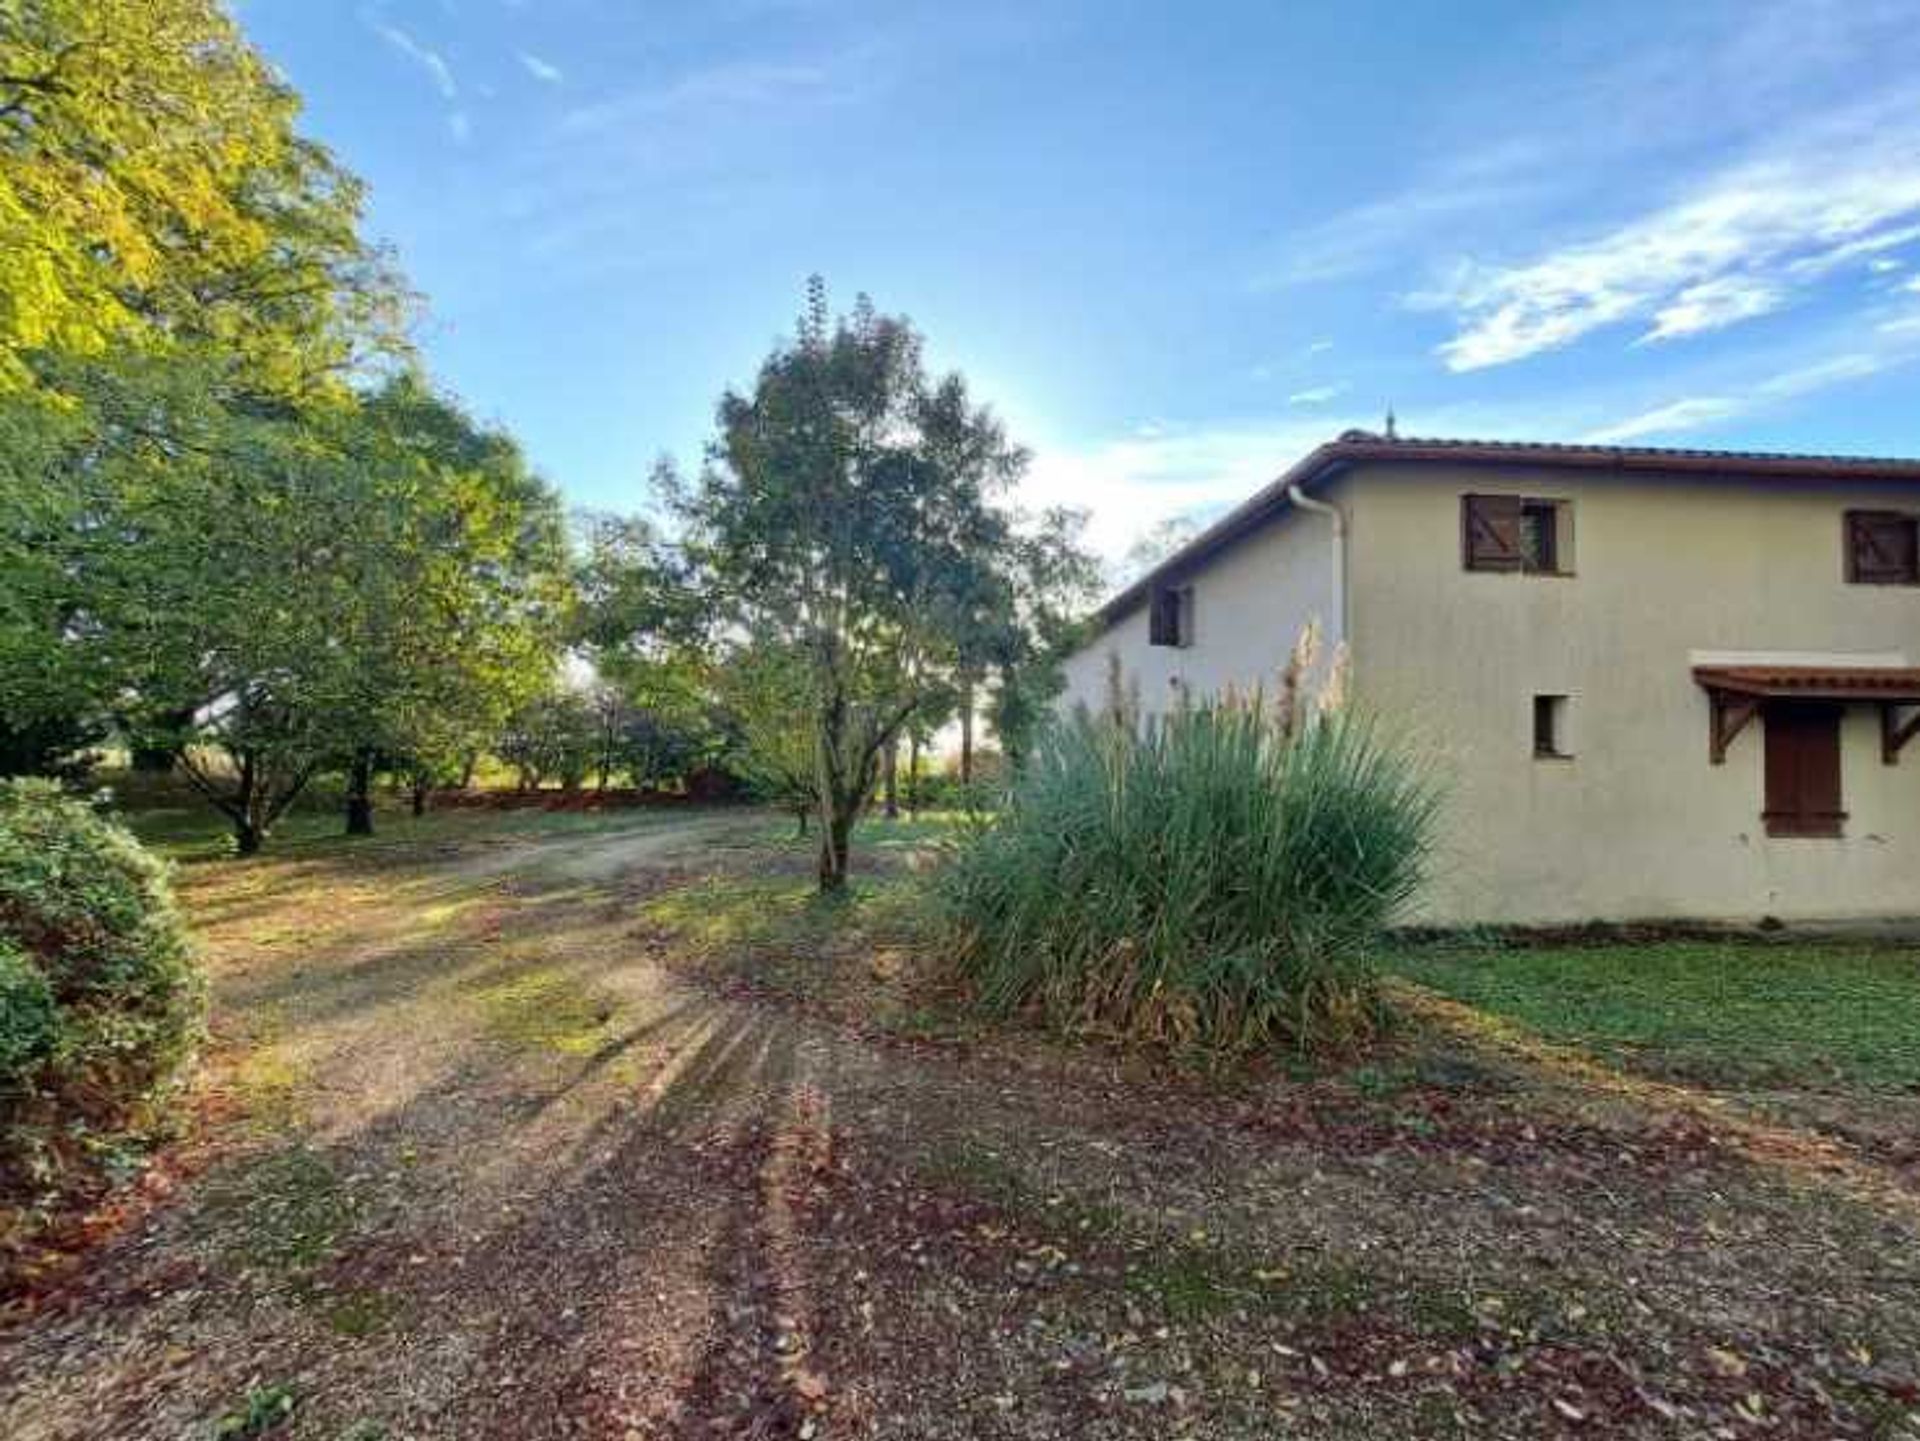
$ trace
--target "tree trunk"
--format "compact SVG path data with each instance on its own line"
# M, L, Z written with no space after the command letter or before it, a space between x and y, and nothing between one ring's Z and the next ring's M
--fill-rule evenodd
M237 772L235 800L229 812L234 824L236 851L242 857L258 854L264 842L266 830L265 811L255 759L250 752L242 752Z
M819 868L819 888L823 893L840 891L845 888L848 874L853 816L834 806L827 814L823 814L823 827L820 839Z
M975 694L973 682L969 679L962 686L959 718L961 731L961 744L959 768L959 778L963 790L971 785L973 778L974 744Z
M917 817L919 810L920 739L918 733L912 733L909 739L909 755L906 788L907 808L910 816Z
M470 752L463 759L462 771L460 781L460 788L464 790L471 789L477 764L477 754Z
M374 755L371 749L363 747L355 752L350 769L346 808L346 834L350 836L371 836L374 832L372 788L373 780Z
M884 763L884 814L887 819L898 819L900 814L897 792L898 738L897 733L886 745Z
M425 815L431 783L429 778L423 774L413 777L411 797L412 815L417 818Z
M809 824L810 806L803 806L798 808L796 812L798 824L798 837L804 839L809 835Z

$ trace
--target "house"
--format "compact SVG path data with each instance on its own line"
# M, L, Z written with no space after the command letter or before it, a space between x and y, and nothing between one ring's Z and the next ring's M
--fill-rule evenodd
M1273 684L1302 626L1312 619L1348 653L1348 695L1436 760L1445 793L1440 851L1421 918L1436 923L1548 923L1603 919L1825 919L1920 915L1920 745L1907 746L1920 724L1920 461L1403 438L1351 431L1320 448L1108 602L1068 667L1065 705L1101 705L1115 658L1147 713L1233 685Z

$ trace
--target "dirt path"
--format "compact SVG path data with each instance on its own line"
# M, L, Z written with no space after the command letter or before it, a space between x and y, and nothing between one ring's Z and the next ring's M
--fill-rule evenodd
M185 884L218 985L215 1115L175 1194L89 1260L84 1282L0 1340L0 1436L207 1438L252 1395L279 1435L322 1438L1383 1436L1498 1435L1920 1436L1920 1236L1912 1177L1870 1155L1814 1147L1778 1158L1657 1094L1593 1086L1507 1046L1463 1052L1419 1084L1377 1095L1280 1081L1238 1094L1127 1077L1042 1047L915 1044L694 978L643 905L702 876L792 864L759 845L757 820L649 816L593 832L199 868Z

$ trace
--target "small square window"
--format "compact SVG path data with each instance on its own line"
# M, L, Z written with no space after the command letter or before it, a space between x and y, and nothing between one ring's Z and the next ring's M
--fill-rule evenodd
M1566 731L1568 704L1568 696L1555 694L1538 694L1533 697L1533 752L1536 758L1570 758Z
M1193 588L1165 586L1154 590L1150 611L1150 645L1158 647L1186 647L1193 643Z
M1852 584L1920 585L1920 520L1912 515L1894 512L1852 511L1846 512L1846 579Z
M1568 574L1571 558L1570 502L1505 495L1470 494L1462 497L1463 562L1468 570L1497 571L1537 574Z

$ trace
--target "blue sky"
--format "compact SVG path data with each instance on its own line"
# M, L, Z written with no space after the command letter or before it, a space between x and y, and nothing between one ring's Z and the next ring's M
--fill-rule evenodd
M1112 555L1165 516L1208 513L1245 495L1318 440L1397 409L1402 433L1920 454L1920 0L1609 0L1605 3L918 4L767 0L642 5L628 0L242 0L241 22L308 100L307 127L372 184L371 224L430 302L420 339L436 373L482 415L509 425L574 503L637 510L654 456L697 457L721 389L743 383L796 312L807 273L917 320L936 364L961 368L1035 454L1025 499L1091 507L1095 543Z

